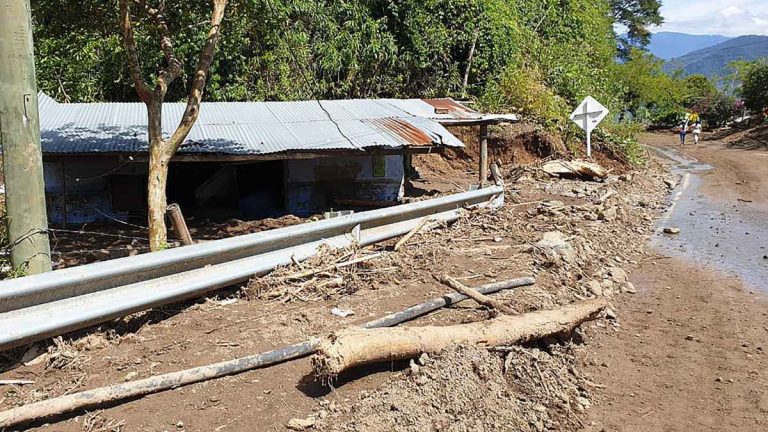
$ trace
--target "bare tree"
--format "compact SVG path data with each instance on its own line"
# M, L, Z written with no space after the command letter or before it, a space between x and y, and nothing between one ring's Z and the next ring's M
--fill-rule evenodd
M149 165L148 190L148 216L150 247L152 251L162 249L167 243L167 230L164 219L167 204L166 191L169 164L171 159L184 141L198 117L206 80L219 36L227 0L213 0L213 8L208 35L198 61L189 92L187 105L180 122L173 134L167 140L162 137L162 106L169 86L182 72L182 64L175 54L168 25L162 7L155 8L150 6L143 0L120 0L120 15L123 45L126 53L131 77L140 100L146 104L148 116ZM137 13L144 13L149 21L153 24L159 36L160 47L165 59L165 64L158 73L153 87L149 86L142 75L142 70L134 35L131 6L137 7Z

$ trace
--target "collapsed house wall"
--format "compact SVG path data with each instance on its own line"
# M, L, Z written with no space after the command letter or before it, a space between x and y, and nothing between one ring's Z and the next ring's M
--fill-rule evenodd
M397 203L404 193L403 184L404 175L402 155L374 155L370 156L344 156L329 158L285 161L285 188L286 208L288 212L299 215L311 215L330 208L339 208L365 206L385 206Z

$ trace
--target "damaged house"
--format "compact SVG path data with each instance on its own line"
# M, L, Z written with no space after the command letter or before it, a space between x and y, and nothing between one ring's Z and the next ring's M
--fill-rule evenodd
M186 214L200 217L254 219L290 214L306 216L331 208L369 207L395 204L402 197L405 174L411 154L437 151L445 147L462 147L462 143L443 126L450 125L484 125L511 120L510 116L484 116L450 99L367 99L287 102L206 102L194 127L170 164L167 194L169 203L179 203ZM46 193L49 219L54 224L80 224L112 219L146 219L147 146L146 109L142 103L84 103L62 104L41 93L39 103ZM163 125L169 128L175 127L184 109L184 103L165 103L163 107Z

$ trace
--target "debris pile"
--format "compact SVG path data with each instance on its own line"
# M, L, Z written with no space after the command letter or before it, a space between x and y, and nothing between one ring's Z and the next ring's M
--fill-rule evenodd
M305 302L318 301L352 293L371 282L377 274L396 271L400 268L395 265L386 252L371 252L368 247L363 249L355 247L335 249L323 244L316 254L303 262L295 261L291 265L280 267L266 275L253 278L244 289L245 297L284 302L301 301Z
M457 347L446 351L433 359L425 355L412 362L410 368L394 376L376 391L360 393L359 400L344 406L322 400L312 418L318 421L314 428L324 431L415 431L436 430L455 431L478 430L517 430L522 431L575 430L582 426L578 414L589 405L589 393L586 380L575 373L569 345L553 345L549 353L533 348L511 347L499 353L475 347Z

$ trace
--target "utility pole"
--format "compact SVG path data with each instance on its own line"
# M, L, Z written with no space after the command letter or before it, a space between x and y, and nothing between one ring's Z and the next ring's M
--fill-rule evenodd
M30 4L30 0L0 0L0 144L2 148L6 195L6 211L9 241L12 246L11 257L13 267L24 268L30 274L51 271L50 248L48 235L40 137Z

